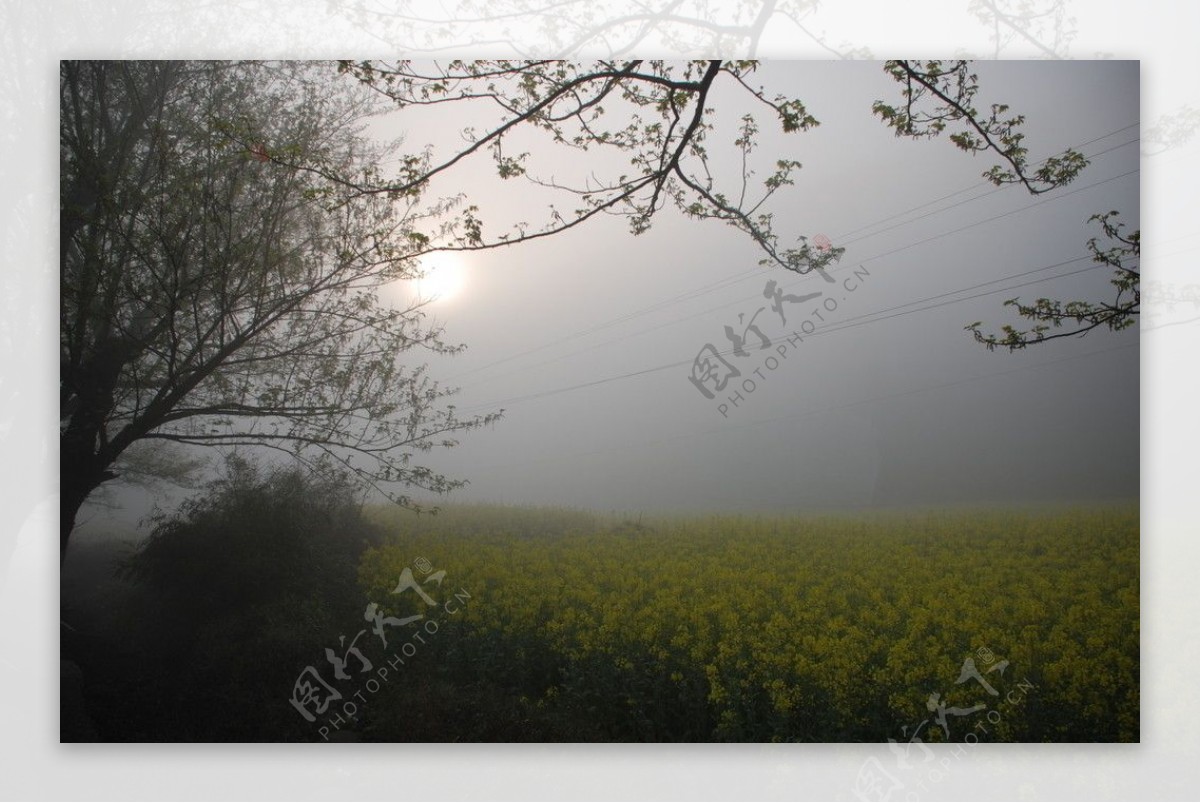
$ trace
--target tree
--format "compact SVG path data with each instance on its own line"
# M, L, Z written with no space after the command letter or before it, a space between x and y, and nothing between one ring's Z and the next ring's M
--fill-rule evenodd
M335 456L362 476L443 491L454 483L409 461L445 434L487 423L491 415L461 420L438 403L447 393L417 368L398 365L398 357L416 347L451 353L438 328L423 326L420 306L398 309L379 302L375 290L388 281L415 275L412 228L420 214L412 204L382 196L349 200L332 178L368 174L388 152L365 139L360 128L374 108L369 96L330 81L328 65L64 62L61 67L61 546L64 552L80 505L97 486L115 476L114 465L135 442L159 440L214 446L249 444ZM287 158L305 169L288 169L271 160Z
M633 234L641 233L668 198L688 216L721 220L746 232L766 252L761 263L804 273L841 258L842 248L824 254L811 250L802 237L799 249L781 248L770 215L758 211L776 189L790 183L799 162L780 159L764 183L762 197L746 201L747 164L760 127L752 114L744 115L737 140L744 168L738 201L716 187L703 143L712 126L705 102L717 78L727 76L777 115L784 131L803 131L819 124L799 100L767 95L746 83L755 63L695 62L677 79L665 65L630 60L583 67L559 62L451 62L443 68L419 69L409 64L343 63L341 67L401 107L452 103L497 102L510 116L503 123L473 138L468 149L434 170L446 169L464 154L489 149L501 179L522 178L569 193L580 202L568 217L553 209L553 218L531 236L546 236L573 227L600 212L627 215ZM933 138L945 133L957 148L971 155L990 152L1002 160L981 175L996 186L1016 184L1037 196L1071 183L1089 163L1082 153L1072 148L1031 165L1021 128L1026 118L995 102L984 113L975 105L980 83L968 60L897 61L885 62L884 71L901 86L900 102L875 101L872 111L901 138ZM1033 342L1081 334L1102 325L1117 331L1131 324L1140 302L1139 272L1120 262L1137 255L1139 233L1121 239L1110 214L1092 216L1119 245L1103 253L1090 241L1095 259L1117 269L1115 302L1099 304L1041 299L1032 307L1017 306L1022 315L1058 325L1073 318L1082 328L1046 337L1042 326L1025 333L1006 326L1004 341L978 332L979 323L966 327L990 348L1003 344L1014 350ZM627 152L639 172L605 183L591 180L572 186L531 174L529 150L513 154L505 143L521 123L540 128L555 142L585 151L605 148ZM480 248L530 236L526 226L485 243L477 221L471 220L469 247ZM606 105L630 106L632 123L606 128ZM993 3L981 6L1018 31ZM643 109L657 113L643 121Z
M801 166L792 159L768 159L770 169L754 181L759 120L753 109L740 116L733 147L743 169L730 180L709 162L714 97L764 112L786 133L802 132L819 124L802 102L752 85L755 62L623 60L576 64L557 61L455 61L418 68L410 63L340 62L337 72L322 64L138 63L63 63L61 69L61 547L65 551L78 509L95 488L117 475L122 454L140 440L209 446L260 445L311 458L324 453L375 486L411 486L441 492L462 484L412 462L417 452L454 444L454 434L495 420L497 414L461 419L444 401L449 391L400 358L415 347L453 354L418 305L396 310L376 296L382 284L418 274L420 257L436 250L485 250L558 234L604 214L624 216L634 234L645 232L664 207L736 227L758 245L765 265L821 274L845 249L782 238L766 205ZM1036 168L1027 163L1018 128L1024 120L995 105L989 118L970 105L978 86L965 64L889 62L886 69L904 86L902 107L877 102L874 110L903 137L933 136L952 128L955 145L971 152L994 151L1004 162L984 176L1042 193L1072 180L1087 162L1072 149ZM438 198L433 187L473 157L489 158L499 179L526 181L561 200L548 204L540 222L488 220L461 192ZM435 110L466 107L486 122L449 153L372 144L362 127L379 110ZM535 155L549 150L576 152L584 166L577 181L540 173ZM399 503L416 507L404 494L391 494Z
M1126 236L1121 234L1122 224L1111 220L1119 213L1113 212L1091 216L1089 222L1099 221L1104 234L1113 245L1103 249L1097 245L1097 238L1091 238L1087 244L1094 262L1112 267L1115 271L1111 283L1116 289L1115 299L1102 302L1076 301L1067 302L1042 297L1032 304L1022 304L1018 297L1005 301L1006 306L1015 307L1021 317L1039 322L1028 330L1019 330L1010 324L1002 326L1003 336L981 333L982 322L974 322L965 328L973 333L976 340L992 351L998 346L1014 351L1059 338L1083 336L1092 330L1103 327L1113 331L1121 331L1133 325L1140 309L1140 230ZM1048 334L1052 327L1060 330L1067 322L1074 322L1073 328Z
M873 110L899 135L917 138L938 136L951 124L959 124L963 129L949 136L957 147L971 154L992 150L1007 163L990 169L982 175L996 185L1020 184L1033 194L1041 194L1070 182L1088 165L1082 154L1072 149L1031 167L1019 128L1024 122L1024 115L1009 115L1009 106L994 103L985 117L973 104L979 81L966 61L957 61L948 67L942 60L920 63L897 61L887 63L885 70L903 87L903 106L897 107L878 101ZM1105 236L1114 244L1103 251L1093 237L1087 244L1095 262L1114 267L1116 294L1113 302L1065 301L1043 298L1031 305L1022 305L1016 297L1005 302L1006 306L1015 306L1022 317L1040 322L1024 332L1010 325L1003 326L1003 337L981 333L979 321L964 327L991 351L1000 345L1012 351L1062 337L1081 336L1101 326L1117 332L1132 325L1140 307L1140 267L1132 263L1140 257L1140 230L1122 237L1122 224L1111 221L1120 213L1113 211L1092 216L1088 222L1099 221ZM1066 321L1074 321L1078 327L1047 336L1050 327L1061 328ZM983 5L1000 15L990 2Z
M948 136L955 146L970 154L993 151L1007 164L994 166L982 175L995 185L1020 184L1033 194L1040 194L1070 183L1088 164L1082 153L1069 148L1063 154L1043 160L1036 168L1028 163L1028 153L1020 127L1025 121L1024 115L1012 114L1007 104L992 103L987 116L974 105L979 88L978 76L970 70L970 62L961 59L949 64L938 59L926 62L888 61L884 69L902 88L902 105L893 106L881 101L874 102L873 110L897 135L916 139L937 137L952 126L961 129Z
M834 58L873 59L870 49L822 36L819 0L643 0L635 5L611 0L557 0L553 4L532 0L461 0L448 9L409 9L370 0L329 0L329 6L346 22L410 54L436 54L446 51L448 43L465 50L499 46L528 58L546 55L575 59L603 54L616 58L640 51L668 52L682 58L690 54L739 53L754 59L761 49L767 31L807 45L811 42ZM1075 19L1067 14L1067 0L969 0L966 10L986 28L994 46L989 57L1000 60L1014 43L1025 57L1032 51L1049 58L1068 58L1068 46L1076 36Z

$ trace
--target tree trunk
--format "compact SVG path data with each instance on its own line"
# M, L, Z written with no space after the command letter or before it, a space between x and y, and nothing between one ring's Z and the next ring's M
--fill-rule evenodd
M62 463L60 479L60 566L65 559L69 538L74 528L79 510L90 494L102 481L90 479L86 467L68 465L66 449L62 455Z
M60 567L65 558L69 538L75 526L78 512L93 490L107 480L115 476L108 468L109 462L95 452L96 432L94 428L80 425L80 416L76 415L60 439Z

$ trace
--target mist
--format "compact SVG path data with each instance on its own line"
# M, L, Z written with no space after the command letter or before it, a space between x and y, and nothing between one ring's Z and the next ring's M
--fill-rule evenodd
M795 158L804 166L772 210L788 231L811 239L821 235L847 252L829 274L835 282L759 267L755 246L734 229L664 214L649 232L633 238L621 220L609 219L549 241L464 257L462 288L430 308L467 352L431 363L432 374L462 388L455 400L464 414L504 410L501 422L428 459L437 469L471 483L446 501L579 506L604 510L739 511L1097 501L1135 498L1138 491L1138 329L1057 340L1016 352L984 349L963 327L982 320L984 332L1022 322L1002 302L1009 298L1103 299L1110 292L1110 272L1086 260L1086 242L1100 232L1089 216L1117 209L1130 230L1138 228L1138 68L1134 62L1062 64L990 63L978 66L984 102L1006 102L1027 116L1027 144L1034 158L1077 146L1092 162L1074 185L1037 198L1017 186L994 187L979 177L993 162L961 153L948 142L898 140L870 114L870 103L895 91L876 64L771 63L755 76L768 88L801 96L822 125L805 134L764 136L759 159ZM741 329L754 317L769 346L747 331L745 359L724 354L743 373L710 400L690 381L693 360L707 344L728 353L725 326ZM774 310L764 292L768 280L791 297L822 296Z
M431 262L433 274L455 272L454 287L406 282L389 289L398 299L446 292L425 309L466 352L428 357L430 376L460 389L452 400L462 416L504 411L498 424L462 436L457 447L421 455L429 466L468 485L428 504L495 502L630 511L791 511L983 504L1089 503L1137 498L1139 331L1098 331L1013 352L983 348L963 327L978 320L987 333L1021 321L1002 303L1008 298L1106 299L1112 272L1087 260L1086 242L1101 233L1089 216L1116 209L1129 232L1139 227L1138 70L1136 62L980 63L981 104L1003 101L1027 117L1025 142L1034 160L1076 146L1092 161L1073 185L1036 197L1019 186L994 187L979 176L993 163L988 154L969 156L946 141L899 140L871 114L871 102L896 93L877 63L766 63L754 77L771 92L798 94L821 125L810 132L785 136L765 128L751 167L763 172L777 158L798 159L804 168L771 203L779 230L847 249L825 278L758 266L760 254L746 235L715 222L687 220L667 210L642 236L632 236L622 218L603 218L554 238ZM442 190L462 192L502 226L506 215L519 220L541 197L487 179L487 164L469 164ZM408 111L379 121L379 134L451 149L466 118L431 118L425 131ZM689 377L706 345L741 373L710 399ZM714 172L740 170L731 142L738 113L714 97L719 126L711 138ZM108 510L93 509L89 528L113 516L140 519L153 497L117 490ZM580 169L580 162L534 151L542 175L563 175ZM731 355L726 327L744 334L744 357ZM786 299L773 308L767 283Z

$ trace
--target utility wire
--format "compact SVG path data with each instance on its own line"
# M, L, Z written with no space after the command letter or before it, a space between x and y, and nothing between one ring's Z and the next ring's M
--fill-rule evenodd
M1091 184L1076 188L1053 197L1041 200L1011 211L998 214L970 224L903 246L892 249L862 260L860 264L865 264L876 261L884 257L893 255L917 246L924 244L983 225L990 222L1013 215L1062 198L1070 196L1139 172L1139 170L1132 170L1109 178L1100 180ZM602 346L607 345L681 323L738 304L743 304L755 300L761 296L757 295L737 299L685 316L636 332L623 335L619 337L531 365L522 367L521 371L531 370L548 364L566 359ZM804 276L798 281L787 286L783 289L791 290L797 288L801 284L814 281L815 277L809 274ZM1057 264L1018 274L1011 275L995 281L1002 281L1033 272L1037 272L1068 263L1055 263ZM555 344L551 343L514 356L520 356L541 350ZM468 386L466 388L476 387L489 381L493 381L500 377L494 377ZM921 303L932 299L920 299L892 309L897 309L917 303ZM506 359L482 368L492 367L511 358ZM970 288L963 288L950 293L964 292ZM1015 285L1011 287L1002 289L1013 289L1026 285ZM994 283L988 282L983 285ZM1073 274L1062 274L1065 276Z
M524 366L520 371L529 371L630 338L639 336L702 316L737 303L744 303L744 299L724 304L632 333L598 343L582 349L528 366ZM866 314L843 320L838 323L846 323L890 311L982 287L1015 278L1040 272L1076 262L1089 259L1091 256L1081 256L1070 260L1015 274L968 287L952 291L928 298L914 301L884 310ZM733 353L731 349L718 354L723 356ZM467 387L478 387L481 382ZM1011 289L1024 285L1014 285ZM1070 272L1061 276L1073 275ZM824 328L817 332L825 332Z
M894 224L851 239L838 241L842 245L848 245L895 229L952 209L957 209L973 201L990 196L1005 188L997 187L962 201ZM1139 139L1134 139L1100 152L1104 153L1126 145L1138 143ZM1064 193L1057 197L1062 197L1071 193Z
M818 329L804 337L814 337L820 334L856 328L880 321L937 308L1019 288L1107 267L1102 264L1006 286L963 297L907 310L903 308L932 301L1009 279L1016 278L1090 258L1090 255L1046 266L966 288L962 288L849 319L837 326ZM694 359L679 361L605 378L505 399L490 403L471 405L459 410L465 412L511 405L621 380L694 364ZM735 350L731 348L716 354L727 357Z
M1023 371L1046 367L1135 347L1137 342L1122 345L1037 363L1020 366L1006 370L929 385L853 401L840 403L766 419L728 426L720 426L697 432L688 432L648 442L641 442L633 446L624 445L518 463L477 467L472 467L473 471L511 470L514 466L526 466L616 452L630 452L687 438L693 440L697 438L728 433L769 424L817 415L854 407L957 386L973 382L991 379Z
M447 382L453 382L466 376L483 371L573 340L581 338L659 310L727 287L745 280L755 275L762 275L763 271L756 268L684 292L631 312L565 336L557 340L534 347L449 377ZM978 188L977 183L970 186L896 214L891 215L841 235L837 242L842 243L846 237ZM957 208L971 201L1000 192L1008 187L994 187L963 202L939 209L897 225L905 225L941 212ZM1139 126L1140 122L1120 128L1076 146L1081 148ZM1091 159L1140 140L1134 139L1092 154L1086 158ZM846 242L857 242L896 227L896 226L862 235Z
M837 242L842 243L852 236L876 226L963 194L979 188L978 183L972 185L907 210L886 217L844 233L839 236ZM1140 125L1138 122L1085 142L1075 147L1082 148ZM1091 154L1085 157L1090 160L1127 145L1141 141L1139 137ZM979 195L974 197L963 203L993 194L1006 188L1004 187L994 187ZM1044 158L1039 164L1044 163ZM948 208L954 208L957 204Z

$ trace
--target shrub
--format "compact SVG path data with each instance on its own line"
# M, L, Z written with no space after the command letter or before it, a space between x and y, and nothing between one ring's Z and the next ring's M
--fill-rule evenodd
M381 542L378 529L363 518L361 500L351 477L326 465L309 471L296 466L263 468L238 456L228 460L225 474L174 513L159 516L150 537L123 569L137 586L131 628L136 635L130 644L138 671L136 708L143 714L131 738L182 740L277 740L301 737L288 696L297 673L322 655L324 647L361 620L365 601L356 583L356 566L365 547Z

